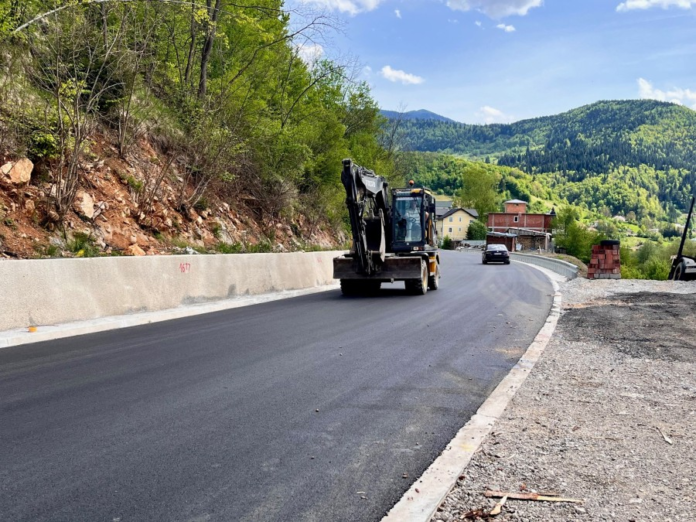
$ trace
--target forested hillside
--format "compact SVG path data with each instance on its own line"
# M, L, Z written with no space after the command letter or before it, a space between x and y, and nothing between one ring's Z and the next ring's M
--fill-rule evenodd
M649 100L599 102L559 115L523 121L508 125L492 125L482 126L432 121L401 121L405 149L416 151L436 151L454 154L520 170L526 180L517 179L508 184L511 193L520 198L529 200L531 196L572 203L606 215L632 213L639 219L673 221L681 210L686 209L696 182L696 112L683 106Z
M287 12L281 0L260 0L249 7L220 0L107 2L34 0L0 0L0 165L26 157L35 165L25 191L0 180L0 235L6 238L15 234L25 196L35 199L28 214L37 240L45 241L41 231L64 230L66 222L84 223L84 214L75 222L74 201L79 192L95 190L97 178L106 182L115 173L129 188L128 211L144 233L167 239L186 231L199 246L210 246L204 234L193 235L197 212L226 205L241 222L255 221L253 242L274 240L281 222L301 236L324 228L328 234L342 227L344 193L340 181L340 161L348 156L388 177L394 175L393 151L382 146L382 118L366 84L355 80L348 65L311 55L312 43L332 30L330 19L307 12ZM92 223L91 237L102 239L99 223ZM234 240L246 241L240 234Z

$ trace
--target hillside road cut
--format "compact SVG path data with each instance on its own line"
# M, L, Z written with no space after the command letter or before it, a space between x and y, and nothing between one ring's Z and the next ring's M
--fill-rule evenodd
M335 290L182 319L0 350L0 520L25 521L326 521L378 521L437 457L528 347L548 316L553 297L552 285L541 272L525 265L482 265L478 255L443 251L441 288L421 296L407 296L402 284L386 285L378 297L345 297Z

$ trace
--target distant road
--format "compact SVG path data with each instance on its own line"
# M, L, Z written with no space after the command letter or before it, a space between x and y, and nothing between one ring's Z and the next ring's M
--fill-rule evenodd
M441 289L423 296L409 296L396 283L374 298L345 298L333 291L162 323L0 350L0 521L362 521L379 520L438 455L527 348L547 316L552 300L552 286L540 272L523 265L481 265L479 255L443 252Z

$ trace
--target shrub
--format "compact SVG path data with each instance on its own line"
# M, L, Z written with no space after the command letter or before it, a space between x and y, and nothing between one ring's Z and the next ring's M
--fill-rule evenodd
M481 222L477 220L471 222L467 230L467 239L472 240L485 240L487 235L487 227Z
M91 235L79 232L75 232L73 238L68 241L67 246L69 251L74 253L78 257L95 257L99 256L100 252L99 248L94 244L94 240Z

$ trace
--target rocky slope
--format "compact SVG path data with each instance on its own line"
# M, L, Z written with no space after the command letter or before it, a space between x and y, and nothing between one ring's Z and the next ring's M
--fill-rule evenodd
M209 190L204 199L192 209L178 206L180 190L191 191L183 177L181 165L159 152L155 144L143 138L133 149L126 160L120 157L109 135L96 135L90 150L90 160L80 164L81 179L74 203L59 226L55 225L48 211L55 171L50 164L42 163L35 165L27 159L0 155L0 259L113 255L151 255L188 252L217 252L228 253L273 251L277 252L336 247L347 239L341 232L332 231L328 226L310 226L304 216L297 214L288 219L272 219L259 214L240 197L217 197L214 190ZM164 174L160 185L155 184L160 174Z

